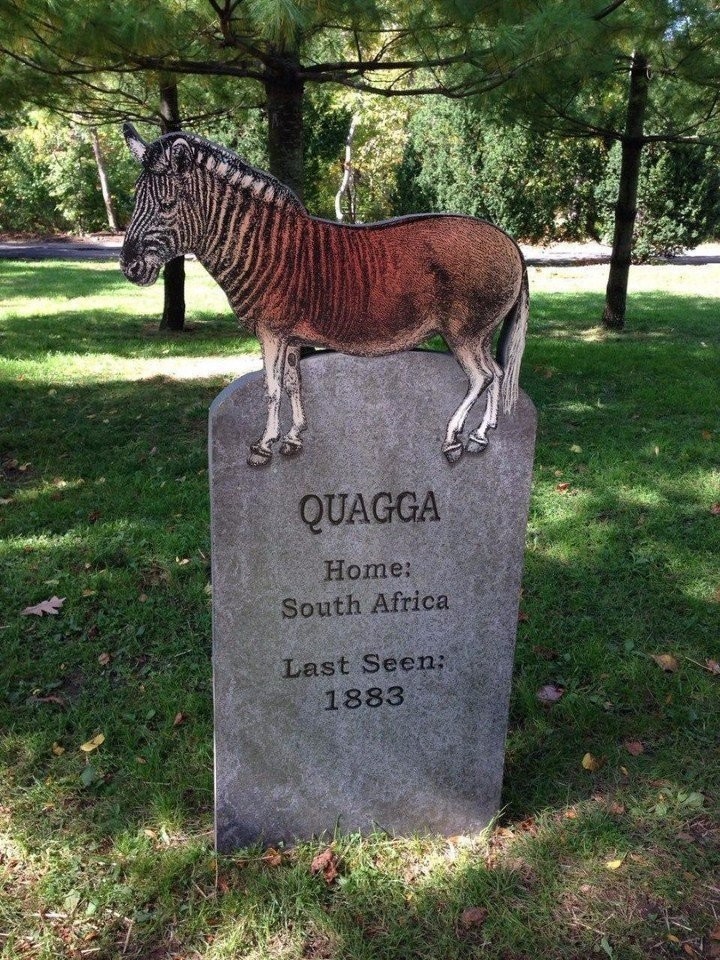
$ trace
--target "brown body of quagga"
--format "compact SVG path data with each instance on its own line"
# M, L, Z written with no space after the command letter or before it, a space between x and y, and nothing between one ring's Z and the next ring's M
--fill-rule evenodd
M469 377L468 393L448 425L443 451L453 463L464 449L459 439L467 414L479 395L489 387L485 419L468 440L467 449L477 453L487 445L487 431L496 425L501 382L506 412L514 406L528 314L527 277L522 255L512 239L492 224L470 217L439 214L417 215L360 226L339 224L310 216L295 195L277 180L251 167L227 150L188 134L170 134L147 146L128 124L125 131L129 147L143 165L133 214L120 260L127 277L138 283L153 283L163 263L181 253L194 253L221 286L240 321L259 336L263 350L270 413L267 427L248 460L255 466L267 462L279 431L280 390L284 385L293 405L293 428L283 439L280 452L295 453L301 448L300 434L306 427L300 392L298 350L301 343L321 346L355 355L374 356L415 347L433 333L441 334ZM497 362L490 353L493 333L503 324Z

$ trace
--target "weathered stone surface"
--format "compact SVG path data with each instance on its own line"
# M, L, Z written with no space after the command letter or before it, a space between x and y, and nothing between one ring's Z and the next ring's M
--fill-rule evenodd
M276 453L268 467L253 470L246 465L247 446L262 433L266 412L261 373L250 374L233 383L217 399L210 410L217 845L223 851L260 839L268 843L332 831L380 828L400 833L430 830L452 834L481 829L498 810L536 420L532 402L522 393L512 416L502 415L486 451L450 466L440 452L446 420L465 390L465 377L451 356L418 352L368 360L327 353L302 361L309 428L302 454L286 459ZM482 416L482 400L468 422L471 428Z

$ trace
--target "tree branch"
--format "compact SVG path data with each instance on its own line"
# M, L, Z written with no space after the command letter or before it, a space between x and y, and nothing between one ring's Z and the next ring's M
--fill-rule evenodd
M596 14L591 17L591 19L598 22L609 15L625 3L627 0L614 0L604 8Z

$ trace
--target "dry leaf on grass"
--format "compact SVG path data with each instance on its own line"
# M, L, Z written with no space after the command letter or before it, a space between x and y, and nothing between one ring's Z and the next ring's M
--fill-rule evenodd
M80 750L86 753L94 752L105 740L104 734L100 733L90 740L84 743L80 746Z
M552 704L560 700L566 689L560 685L552 683L539 688L536 695L538 700L543 703Z
M557 484L556 488L555 488L557 492L562 493L567 493L571 486L570 482L564 482Z
M28 606L22 611L22 615L35 615L39 616L48 615L57 615L60 609L65 602L65 598L60 598L54 596L49 599L32 606Z
M468 930L472 928L480 927L484 924L488 917L489 913L488 909L476 906L467 908L463 911L460 917L460 924L463 929Z
M620 868L624 862L625 856L623 856L613 860L606 862L605 865L608 870L614 871Z
M652 655L652 658L661 669L666 672L677 672L679 665L677 659L672 654L665 653L661 654L656 654Z
M583 768L591 772L595 772L603 766L605 761L602 757L600 758L596 757L589 752L587 752L582 759L582 764Z
M710 513L715 516L720 516L720 502L716 502L712 504L710 509Z
M333 883L338 875L337 865L338 861L330 846L314 858L311 864L310 871L313 875L322 873L323 877L328 885Z
M111 661L111 656L109 652L105 652L100 654L98 658L98 663L103 666L107 666Z
M639 741L627 741L623 744L628 753L636 757L644 753L645 749L643 744Z
M708 658L705 662L705 666L707 670L711 673L715 675L720 675L720 662L713 659Z
M186 719L186 715L181 712L177 712L174 718L173 722L173 726L176 727L182 724Z
M267 865L271 867L279 867L282 863L282 857L281 852L271 847L262 858L262 861Z

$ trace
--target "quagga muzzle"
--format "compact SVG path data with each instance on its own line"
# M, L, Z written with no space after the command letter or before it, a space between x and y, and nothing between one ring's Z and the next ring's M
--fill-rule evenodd
M468 391L448 423L442 451L452 464L464 451L479 453L488 445L487 432L496 427L501 396L505 414L514 408L529 313L527 273L521 252L509 235L483 220L455 215L417 215L364 225L346 225L311 217L297 197L276 179L247 165L235 154L194 135L174 132L147 145L129 123L123 129L130 151L142 165L134 209L121 254L121 266L128 279L143 285L154 283L164 263L181 254L194 253L225 292L236 315L261 341L269 412L264 433L251 448L248 463L255 467L269 463L273 444L280 438L279 413L283 387L292 405L292 427L281 439L280 452L288 456L300 452L306 421L301 394L299 351L304 343L359 356L377 356L414 347L434 333L442 335L468 378ZM470 409L485 390L488 396L483 420L463 444L461 436ZM502 324L496 360L491 353L493 334Z

